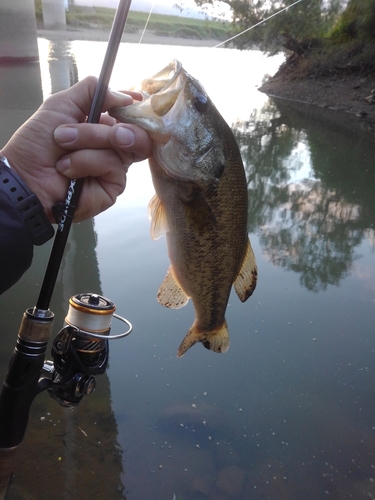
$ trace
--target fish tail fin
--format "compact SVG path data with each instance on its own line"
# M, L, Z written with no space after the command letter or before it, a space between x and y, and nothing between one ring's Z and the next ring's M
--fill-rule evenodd
M183 356L195 343L200 342L208 349L218 353L223 353L227 351L229 347L229 335L226 321L224 320L223 324L219 327L207 332L198 331L195 322L188 332L179 347L177 355L179 357Z

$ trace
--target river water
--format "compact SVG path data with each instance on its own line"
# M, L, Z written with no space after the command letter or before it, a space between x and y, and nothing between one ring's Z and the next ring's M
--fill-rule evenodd
M166 310L156 302L156 293L169 265L165 240L151 241L146 206L153 193L147 162L130 167L127 188L114 207L97 218L73 227L51 307L62 326L70 295L87 291L101 293L116 303L118 313L127 317L135 327L129 338L112 343L107 374L98 378L98 389L73 410L62 409L44 393L38 396L32 407L28 430L16 463L15 478L7 493L7 499L95 499L176 500L289 500L375 498L375 393L374 386L375 222L375 142L371 136L330 111L325 112L270 100L257 90L266 74L274 73L283 58L266 58L260 53L221 49L121 44L110 87L121 90L163 68L172 58L178 58L189 72L199 79L232 129L239 144L248 179L249 205L249 233L258 263L259 281L254 295L243 305L233 293L226 313L232 342L227 354L218 355L196 345L181 360L176 358L177 347L193 321L192 305L179 310ZM67 87L89 74L98 75L107 44L99 42L52 42L40 38L40 66L1 68L0 112L2 144L50 93ZM4 377L23 311L35 304L51 247L38 248L31 268L17 285L0 297L1 325L0 376Z

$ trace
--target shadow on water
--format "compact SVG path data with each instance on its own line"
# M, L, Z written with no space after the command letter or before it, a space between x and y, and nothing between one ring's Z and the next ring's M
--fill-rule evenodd
M25 438L18 453L14 479L6 494L6 500L62 498L125 498L121 481L122 467L122 453L117 442L117 425L111 407L111 395L109 381L106 375L97 377L97 389L92 397L86 397L77 408L72 410L62 408L44 392L35 399L31 409L29 423ZM84 291L94 291L101 294L101 285L95 249L96 245L96 237L92 220L73 226L51 307L56 316L53 338L62 325L68 308L68 300L71 295ZM21 319L22 309L34 305L39 289L38 283L44 274L45 263L49 255L49 249L43 247L38 249L33 265L20 282L2 296L0 304L2 337L5 341L1 347L1 376L4 377L4 369L11 354L16 338L16 327ZM46 355L51 359L48 350Z
M111 407L111 397L109 381L105 374L97 378L97 386L94 398L85 398L77 409L63 409L44 392L36 398L31 408L28 430L17 457L13 480L6 494L6 500L50 499L125 498L121 481L122 467L122 453L117 441L117 425ZM44 96L69 87L79 80L74 57L70 52L68 43L52 43L47 44L48 73L44 72L43 76L48 88L43 88L39 63L1 68L0 77L0 143L4 145L14 132L41 104ZM68 306L68 300L74 294L87 291L101 293L101 285L96 251L97 237L92 220L72 226L50 309L55 313L55 326L52 338L63 325ZM0 363L0 378L4 379L7 365L16 342L17 332L24 310L33 306L36 302L50 253L52 242L35 249L33 264L21 281L0 297L1 328Z

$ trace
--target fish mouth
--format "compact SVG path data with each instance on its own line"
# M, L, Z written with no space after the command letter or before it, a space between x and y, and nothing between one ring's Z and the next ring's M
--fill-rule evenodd
M174 60L166 66L166 67L151 78L142 82L142 90L151 95L150 100L152 110L158 117L165 117L172 108L173 108L186 84L187 77L182 67L182 65L178 60Z
M177 102L186 83L186 74L183 69L181 64L178 60L174 60L163 69L152 77L141 82L141 90L145 98L144 100L125 107L120 107L109 109L109 114L121 122L130 123L138 125L148 132L153 140L157 142L167 143L171 136L168 130L168 125L171 119L168 115Z
M182 69L182 65L180 61L173 59L167 66L157 73L150 78L142 81L141 86L141 90L149 94L149 95L164 91L167 88L172 86L180 74Z

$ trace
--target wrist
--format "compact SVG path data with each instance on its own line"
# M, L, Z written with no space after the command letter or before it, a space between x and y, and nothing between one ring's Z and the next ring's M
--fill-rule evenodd
M6 157L0 155L0 188L8 197L15 207L19 212L32 236L33 244L40 245L52 238L54 231L45 213L42 205L36 195L32 192L21 178L11 167Z

